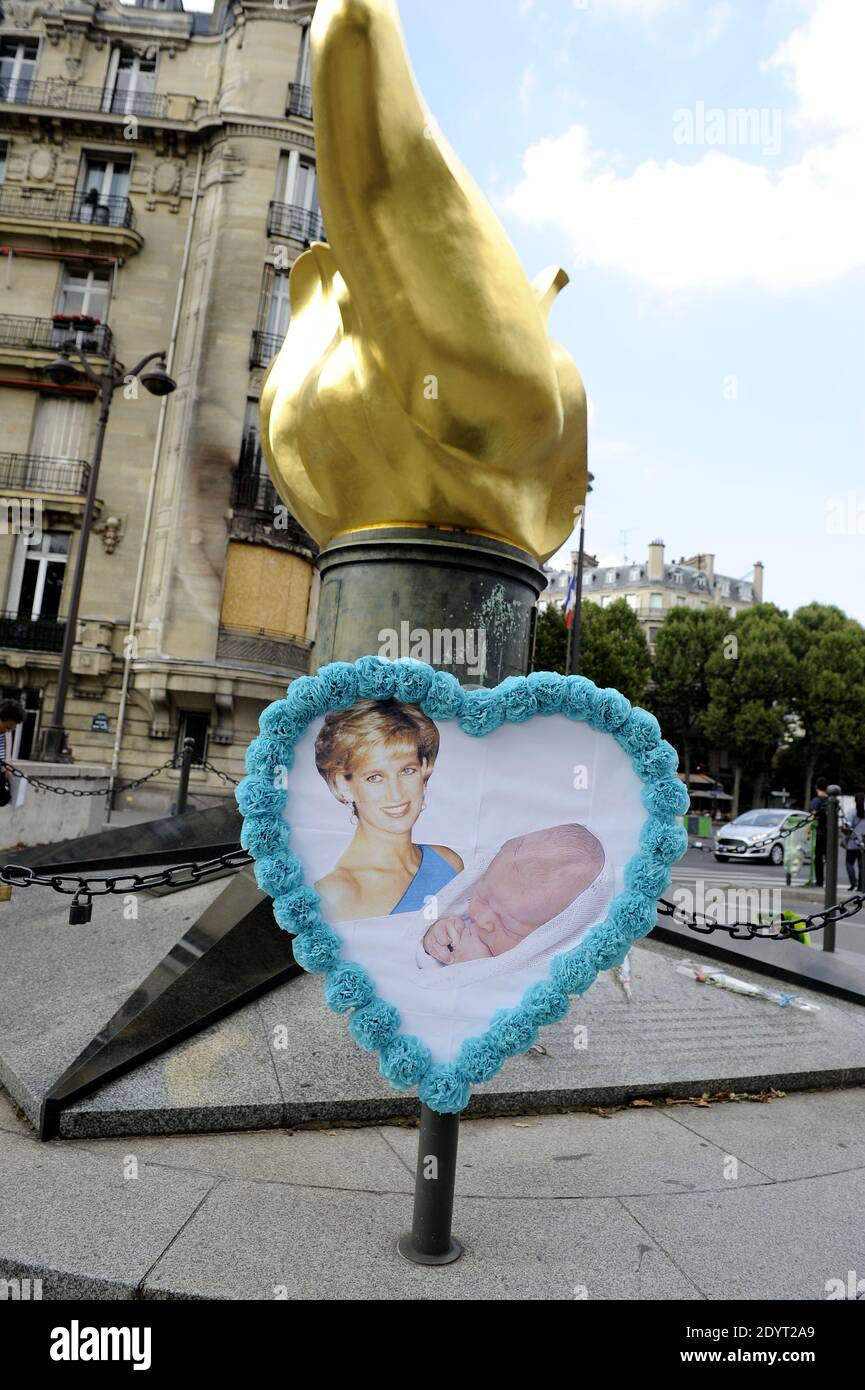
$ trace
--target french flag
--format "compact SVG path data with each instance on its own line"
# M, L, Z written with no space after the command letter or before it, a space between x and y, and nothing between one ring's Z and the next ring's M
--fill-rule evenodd
M564 607L565 619L567 629L571 628L573 622L576 605L576 577L572 574L570 580Z

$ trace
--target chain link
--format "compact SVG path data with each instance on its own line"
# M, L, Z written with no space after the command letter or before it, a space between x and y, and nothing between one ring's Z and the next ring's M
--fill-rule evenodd
M114 877L40 874L33 868L11 864L0 867L0 881L15 887L45 886L60 894L74 896L80 893L90 896L133 893L163 886L178 887L187 886L227 868L242 868L252 862L252 856L240 848L208 861L184 863L146 874L125 874ZM188 875L178 881L174 875Z
M75 797L92 797L109 795L110 787L88 790L61 787L31 776L16 768L10 768L11 775L28 783L35 788L61 795L67 795ZM125 792L138 788L157 776L168 768L178 769L180 765L177 754L141 778L125 783L118 783L115 787L115 793ZM215 774L227 785L238 786L238 781L208 762L192 762L191 767L202 768Z
M700 934L708 935L716 931L727 932L733 939L748 940L759 937L774 940L779 940L822 929L827 926L854 916L865 906L865 893L856 893L837 904L816 911L810 915L797 917L775 917L764 923L757 923L738 921L726 924L708 920L705 913L688 913L677 905L662 899L658 904L658 915L672 918L674 922Z

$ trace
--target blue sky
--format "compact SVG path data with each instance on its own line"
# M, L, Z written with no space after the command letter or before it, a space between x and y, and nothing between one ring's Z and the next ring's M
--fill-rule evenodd
M670 557L714 551L718 570L739 578L759 559L766 565L766 598L789 610L812 600L835 603L865 622L865 466L862 387L865 380L865 88L859 67L865 39L865 0L399 0L415 73L441 128L499 212L530 276L555 261L572 274L551 315L551 331L575 357L590 397L590 467L597 476L587 515L587 547L605 562L623 557L642 558L655 535L665 539Z

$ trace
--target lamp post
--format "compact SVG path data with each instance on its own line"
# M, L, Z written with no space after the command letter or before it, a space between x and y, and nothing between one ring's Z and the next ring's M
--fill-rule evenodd
M88 482L79 546L75 563L57 682L52 723L43 730L40 755L42 761L61 761L68 757L66 734L63 724L89 538L93 520L99 472L112 399L116 388L136 377L153 396L164 396L176 390L176 383L167 373L163 349L149 354L128 371L118 364L112 347L106 370L101 376L93 371L82 348L74 348L74 341L68 341L45 373L58 386L70 386L81 374L69 355L74 350L80 361L84 376L98 388L100 408L96 437ZM151 371L144 370L153 361L159 364Z

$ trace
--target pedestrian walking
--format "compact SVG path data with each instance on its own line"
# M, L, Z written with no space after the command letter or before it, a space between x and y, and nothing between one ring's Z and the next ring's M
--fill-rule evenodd
M855 808L850 817L848 830L845 838L846 862L849 884L852 891L865 891L865 861L862 854L865 849L865 793L861 792L855 795Z
M827 833L827 818L828 804L827 791L828 783L826 777L818 777L815 783L815 794L810 803L811 819L815 821L815 850L814 854L815 884L820 887L824 886Z

